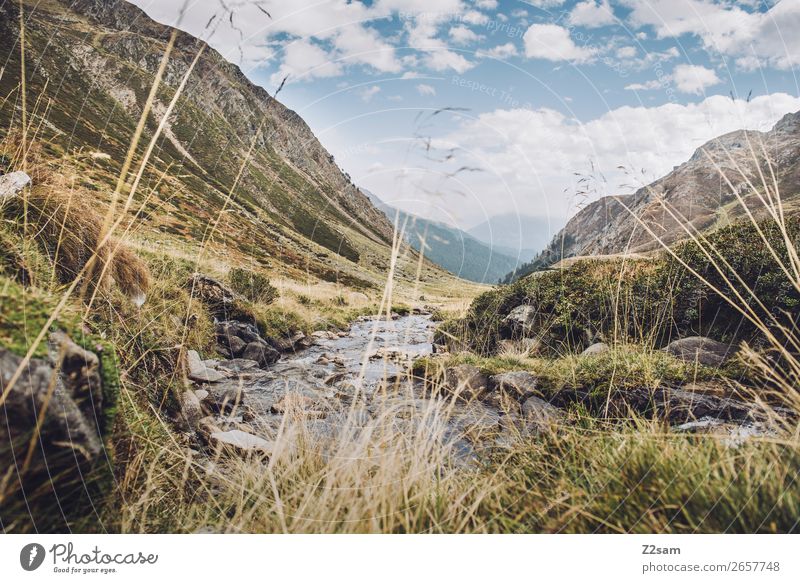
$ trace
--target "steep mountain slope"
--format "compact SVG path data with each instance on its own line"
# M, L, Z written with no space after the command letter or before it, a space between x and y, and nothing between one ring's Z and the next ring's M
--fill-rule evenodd
M521 260L526 261L531 259L539 252L546 247L555 231L563 222L558 220L551 221L546 218L510 213L493 216L481 223L467 230L470 235L483 242L491 245L494 249L513 257L520 256Z
M577 213L555 237L543 253L516 275L523 275L567 257L649 252L660 247L659 238L663 243L670 244L687 237L686 229L702 231L725 225L747 214L734 193L740 194L749 209L758 216L766 209L753 188L768 200L778 185L784 213L794 213L800 208L800 112L785 115L769 132L739 130L716 138L698 149L690 159L659 180L641 188L632 195L606 197L590 204ZM765 195L762 176L770 186L771 195Z
M462 278L479 283L495 284L507 273L514 270L520 264L515 255L498 250L497 246L488 245L459 229L439 222L428 220L400 210L383 202L374 194L366 190L362 189L377 208L384 212L392 223L397 222L399 228L404 228L405 239L414 250L421 251L423 239L425 243L424 256L437 265Z
M206 244L209 252L227 260L233 255L268 266L279 265L295 276L308 275L365 286L380 285L389 257L392 225L347 178L301 118L247 80L240 70L202 42L185 33L178 33L131 169L133 174L193 59L203 51L157 142L130 210L140 212L134 236L143 241L176 235L182 242ZM91 191L100 205L108 202L173 29L153 22L143 11L121 0L34 0L22 2L25 16L26 90L29 133L42 148L43 157L71 170L79 186ZM20 66L18 2L0 4L0 53L5 60L0 78L0 139L20 123L22 100ZM423 277L436 277L436 268L427 264Z

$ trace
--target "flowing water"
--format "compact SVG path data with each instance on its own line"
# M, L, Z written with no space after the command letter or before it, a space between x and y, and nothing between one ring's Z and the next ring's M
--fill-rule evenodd
M429 315L408 315L390 321L385 318L363 318L353 324L347 332L317 337L311 347L283 357L268 370L242 375L238 381L244 391L246 404L256 413L252 424L263 434L276 435L283 419L280 408L287 395L303 401L305 424L321 434L334 435L344 425L365 425L389 411L402 423L410 419L422 419L430 409L431 397L427 395L421 382L413 380L409 374L413 359L433 353L433 324ZM471 456L472 448L462 437L473 427L493 429L498 427L499 413L479 403L450 403L446 408L446 432L457 445L459 457Z

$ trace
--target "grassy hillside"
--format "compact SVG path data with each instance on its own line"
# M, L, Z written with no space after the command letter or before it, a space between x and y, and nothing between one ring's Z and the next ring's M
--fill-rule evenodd
M119 194L135 224L130 235L144 245L175 236L186 249L200 244L210 256L224 255L233 262L247 262L295 278L309 277L373 290L381 288L391 249L392 225L344 175L301 119L247 80L240 71L203 43L179 32L171 45L169 28L156 24L127 2L63 2L51 1L23 3L26 13L25 50L26 59L25 94L28 142L35 142L47 167L71 178L71 185L101 205L110 203L140 118L144 120L142 135L126 169L126 183ZM0 51L5 59L0 82L0 138L10 137L21 143L22 100L17 2L4 4L0 21ZM397 266L398 276L410 281L416 277L416 259L406 252ZM170 50L161 82L149 101L153 80L168 46ZM429 263L423 264L422 281L434 281L442 274ZM135 178L149 147L151 151L140 177ZM3 152L7 159L18 157L13 150Z

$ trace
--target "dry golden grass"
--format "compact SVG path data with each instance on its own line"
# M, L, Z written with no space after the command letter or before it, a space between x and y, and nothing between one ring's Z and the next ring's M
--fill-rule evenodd
M637 420L623 426L605 426L572 411L573 425L533 436L514 435L499 449L471 464L461 464L454 453L459 436L447 431L446 420L453 411L453 401L430 399L421 403L413 393L401 390L375 415L363 423L355 408L343 417L334 436L315 433L312 420L285 417L268 458L206 457L189 449L190 441L169 422L163 405L181 380L175 370L148 369L153 385L144 384L135 375L153 355L165 363L173 340L191 341L192 298L167 277L154 282L160 304L133 316L102 296L90 315L111 312L103 321L120 341L120 355L134 354L122 382L116 449L118 479L105 501L104 529L123 532L318 532L657 531L789 531L798 515L797 432L789 439L754 439L740 449L728 447L719 438L675 436L657 423L645 424ZM127 295L143 294L149 285L146 266L128 247L147 246L132 239L129 210L152 147L142 160L134 160L147 116L172 46L170 41L121 170L106 216L97 213L90 202L65 184L42 182L33 153L37 135L24 115L16 164L34 174L36 187L26 195L17 213L48 252L55 278L68 287L47 322L32 334L29 358L61 310L73 303L80 284L95 273L101 290L114 280ZM349 308L389 312L394 303L431 303L453 316L462 316L481 287L395 282L397 262L408 262L397 233L383 290L364 299L341 287L275 280L281 295L277 307L310 320L335 306L343 296ZM790 396L788 404L800 412L797 390L800 367L795 352L775 346L787 358L788 370L777 370L754 351L752 361ZM164 252L172 260L179 254L200 266L213 265L223 274L227 267L219 256L208 256L205 240L200 247ZM780 195L770 184L771 167L762 177L765 208L780 226L784 224ZM791 261L783 268L800 290L800 264L793 241L786 241ZM750 318L748 298L729 293L730 299ZM525 363L530 355L512 347L503 358ZM689 237L704 245L703 234L688 232ZM769 334L768 321L758 323ZM159 139L161 125L150 143Z
M93 284L106 291L113 282L128 296L142 302L150 284L147 266L139 257L118 239L112 238L98 248L96 243L101 240L103 217L96 210L91 197L84 191L68 188L53 181L42 181L24 195L24 199L16 200L3 209L6 217L26 222L26 231L41 244L53 262L56 277L61 284L68 284L80 277L92 257L96 257L100 268L85 276Z

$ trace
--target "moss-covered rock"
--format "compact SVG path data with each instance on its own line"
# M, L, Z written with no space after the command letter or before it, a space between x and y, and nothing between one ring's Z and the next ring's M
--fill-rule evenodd
M57 298L38 290L23 287L7 278L0 277L0 421L8 437L0 442L0 462L7 472L0 486L0 521L6 531L61 531L79 529L77 522L94 506L98 505L111 485L113 452L111 438L119 394L119 375L113 346L81 324L78 314L68 308L48 323L57 305Z

